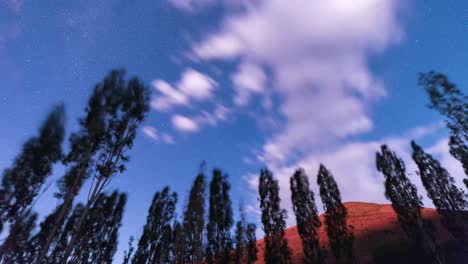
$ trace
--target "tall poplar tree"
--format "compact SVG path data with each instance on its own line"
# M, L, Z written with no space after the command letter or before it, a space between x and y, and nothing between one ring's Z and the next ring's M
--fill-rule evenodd
M39 240L39 252L35 263L42 264L50 250L51 243L60 236L59 232L72 208L74 199L79 192L85 181L90 175L90 171L94 170L93 164L95 164L99 156L100 151L105 145L106 138L111 134L110 132L118 122L114 121L118 110L122 103L121 97L122 93L123 71L113 71L100 83L96 84L85 110L86 115L79 120L80 127L79 131L72 134L70 138L70 150L63 161L67 168L65 175L59 180L59 192L55 195L61 199L61 203L47 220L47 233L42 234Z
M236 222L235 238L236 242L234 261L235 264L247 263L247 251L246 222L246 218L245 213L242 206L240 206L239 211L240 216L240 220Z
M156 192L152 201L152 203L148 211L147 220L145 225L134 256L132 260L132 264L161 263L172 263L171 253L172 233L171 224L174 218L175 212L175 208L177 201L177 194L174 192L171 193L169 187L165 187L161 192Z
M93 179L89 191L89 195L85 205L83 215L78 221L63 257L60 263L65 264L77 240L77 234L79 233L88 212L103 191L117 175L125 170L125 164L129 161L128 151L132 149L137 130L149 110L149 89L139 79L133 78L129 80L125 80L123 71L111 72L109 79L104 82L104 86L116 87L115 92L119 93L116 102L114 102L114 110L106 125L107 129L102 142L97 153L96 161L92 170ZM106 81L111 82L106 84Z
M291 253L289 249L284 230L286 226L285 218L288 216L285 210L280 208L279 186L277 180L274 179L272 174L267 168L260 170L259 185L260 204L261 214L261 218L265 235L265 244L264 259L265 263L274 264L287 264L291 263Z
M377 168L385 177L385 197L392 202L392 206L398 217L398 219L403 230L416 247L420 247L422 249L434 259L435 263L443 263L443 259L435 242L433 231L423 219L421 215L421 211L422 203L421 198L418 194L415 185L411 183L406 174L405 165L401 159L385 145L381 145L381 152L377 152L376 157Z
M350 229L347 224L347 210L341 200L341 195L336 182L332 174L324 165L320 164L317 180L319 186L321 199L323 204L323 208L325 212L325 218L326 230L329 238L332 251L338 263L355 263L355 259L353 253L353 247L354 237Z
M184 256L184 263L192 263L197 264L202 263L204 256L204 239L205 217L205 198L206 180L202 169L195 179L190 192L188 204L185 210L182 229L184 238L183 244L185 249Z
M230 252L233 247L233 242L231 236L231 230L233 223L233 218L232 205L229 192L230 188L227 175L223 175L222 171L218 169L214 169L212 179L210 183L209 208L209 215L207 227L207 238L206 259L208 263L228 263L230 260Z
M461 162L467 176L468 176L468 96L463 93L455 84L450 82L446 75L433 71L425 73L420 73L419 78L419 85L424 87L429 96L430 102L429 107L436 110L445 117L445 122L451 133L449 145L451 155ZM468 179L463 181L468 189Z
M454 178L449 173L440 163L413 141L412 140L411 145L413 150L412 157L419 169L418 173L430 199L431 199L438 212L442 217L442 221L447 229L451 232L453 236L459 239L463 239L466 235L463 226L461 216L468 208L468 204L465 199L466 195L463 191L456 186Z
M121 194L115 191L111 195L101 194L87 215L79 236L79 241L75 246L72 253L72 262L77 264L94 263L112 263L114 255L117 249L118 237L118 231L120 227L127 198L126 194Z
M55 107L49 114L39 130L39 135L31 138L23 145L21 153L16 158L12 167L5 170L3 174L0 190L0 232L4 222L8 222L14 225L17 220L21 222L24 220L23 213L27 212L34 199L38 194L47 177L52 173L52 166L62 158L62 152L61 145L63 141L65 131L64 126L65 116L63 104Z
M257 259L258 247L257 249L256 229L256 225L253 223L249 223L248 225L247 223L246 233L246 237L247 245L246 243L247 251L247 259L246 264L252 264L256 263Z
M37 218L37 214L27 211L21 215L21 217L17 218L13 225L10 226L10 234L5 239L0 249L0 263L30 263L29 252L32 245L31 243L32 233L35 227L36 220Z
M291 197L297 225L298 231L302 241L304 256L304 263L323 263L323 258L321 253L318 233L321 223L318 217L318 213L313 192L310 188L308 177L303 169L297 169L290 179Z

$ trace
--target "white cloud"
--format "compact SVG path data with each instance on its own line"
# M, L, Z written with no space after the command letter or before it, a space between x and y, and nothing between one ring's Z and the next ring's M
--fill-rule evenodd
M190 117L176 114L177 115L173 115L171 121L174 128L179 131L184 132L195 132L200 130L202 126L208 125L213 127L217 126L219 122L227 120L231 112L231 110L226 107L222 105L218 105L214 108L213 113L206 111L202 111L198 114Z
M217 84L213 79L208 76L190 68L188 68L182 73L181 78L178 82L176 88L175 88L165 81L159 79L152 82L152 85L159 94L154 96L150 105L157 111L167 111L176 106L188 106L191 100L203 101L212 98L212 93Z
M236 96L234 99L235 104L241 106L245 106L249 101L252 94L256 93L260 93L264 91L265 87L265 83L267 79L266 75L261 67L253 63L248 62L244 62L240 64L240 65L236 73L232 75L232 81L235 87L236 91Z
M178 130L182 132L195 132L199 130L199 125L193 120L189 118L182 115L174 115L171 120L172 124L176 130Z
M372 129L373 123L369 116L370 105L386 93L380 81L375 78L369 68L367 61L370 55L383 51L390 45L399 41L402 35L397 19L398 7L398 0L358 0L351 3L344 0L315 1L299 0L293 3L280 0L265 0L246 7L245 12L228 15L224 20L219 31L208 35L200 42L193 45L192 54L202 61L239 59L267 67L272 71L271 81L276 94L283 99L278 112L286 119L279 131L266 140L261 156L265 161L290 162L290 154L298 151L307 154L311 149L331 145L346 137L367 132ZM241 65L233 80L239 87L259 89L261 81L251 81L255 78L251 76L246 77ZM239 106L249 101L244 89L238 92L236 101Z
M206 75L192 69L187 69L182 75L182 77L178 85L179 90L186 95L193 98L197 100L202 100L210 98L213 90L217 84L215 81Z
M175 141L172 136L166 133L159 133L155 127L149 126L144 126L142 129L142 131L146 137L156 142L162 141L164 143L169 144L173 144L176 142Z
M415 173L418 169L411 156L410 142L413 138L417 141L435 135L440 128L437 123L412 129L399 136L385 137L379 140L348 143L335 148L308 154L293 164L285 166L274 163L267 164L278 180L280 187L280 195L282 199L282 207L288 210L289 216L293 215L291 208L289 179L295 169L301 167L306 170L320 210L322 211L316 179L320 162L330 169L336 180L341 192L343 201L362 201L380 203L390 203L384 196L384 176L376 170L375 156L381 145L386 144L403 160L406 166L406 171L412 183L416 185L418 192L423 198L424 206L429 207L434 207L427 195L419 176ZM442 138L424 147L426 152L434 155L456 180L458 186L463 186L462 181L465 176L461 164L449 154L448 139ZM258 175L250 173L244 179L252 191L256 192L258 187ZM294 217L289 217L288 225L294 224ZM426 133L419 133L419 131L431 131Z
M146 136L151 139L156 140L160 139L159 138L158 133L157 135L157 131L154 127L148 126L144 126L142 130L145 136Z
M183 93L179 91L174 88L168 83L162 80L156 80L151 83L155 89L161 93L161 96L156 97L152 100L151 104L153 108L159 111L164 111L170 108L175 105L187 105L189 102L188 97Z
M200 11L205 8L212 6L217 3L218 0L169 0L170 3L175 7L184 11L191 12L196 12Z

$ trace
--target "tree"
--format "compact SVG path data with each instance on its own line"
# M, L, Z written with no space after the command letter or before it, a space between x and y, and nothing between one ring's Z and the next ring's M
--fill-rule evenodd
M332 174L324 165L320 164L317 180L319 186L321 199L323 204L323 208L325 212L325 218L326 230L329 238L332 251L338 263L355 263L353 252L353 247L354 237L350 229L347 224L347 208L342 204L340 192Z
M0 228L5 221L15 225L14 221L24 221L24 213L26 212L39 192L46 179L52 172L52 166L61 159L62 155L61 145L63 141L65 131L64 126L65 116L63 104L53 108L42 125L39 131L39 135L31 138L24 144L20 155L16 158L12 167L4 171L0 191Z
M130 236L128 243L128 249L124 251L124 256L123 263L121 264L129 264L134 250L133 244L134 238L133 236Z
M232 248L231 228L233 224L233 218L232 205L229 194L230 186L227 175L223 175L222 171L218 169L213 169L213 176L210 185L209 208L209 220L207 226L207 241L206 258L208 263L228 263L230 258L230 252Z
M177 194L174 192L170 193L169 187L165 187L161 192L156 192L155 194L148 212L146 223L143 230L143 233L138 243L138 247L132 260L132 264L159 263L172 263L171 254L172 231L171 227L171 223L174 217L177 200Z
M319 219L313 191L310 189L308 177L303 169L297 169L290 180L291 196L294 212L296 216L297 228L302 241L304 256L304 263L323 263L323 258L321 253L318 233L321 223Z
M466 175L468 175L468 148L459 137L453 136L451 136L449 142L450 154L454 157L461 162L464 169ZM468 179L464 178L463 181L467 189L468 189Z
M110 195L101 194L89 212L83 224L83 228L79 236L79 241L75 246L73 250L72 259L72 263L112 263L114 255L117 249L118 235L118 231L120 227L127 198L126 194L119 194L116 190ZM80 218L75 217L75 222Z
M190 192L188 204L185 210L182 229L183 231L185 252L184 255L184 263L192 263L197 264L203 262L204 254L203 233L205 226L205 177L202 169L196 177Z
M468 96L464 94L457 86L449 81L446 75L432 71L425 73L420 73L419 78L419 85L424 87L430 98L430 103L429 107L436 110L445 117L445 122L451 134L449 146L451 155L461 162L467 176L468 176ZM463 181L468 189L468 180L466 179Z
M178 221L174 221L173 228L172 227L173 233L172 238L173 243L172 252L173 263L178 264L184 264L185 250L185 248L184 233L182 224Z
M278 264L286 264L291 263L291 254L288 247L288 243L286 239L284 230L286 225L285 220L287 216L286 211L280 208L279 186L277 180L274 179L272 174L267 168L260 170L259 185L261 216L265 238L266 247L265 248L264 259L265 263Z
M50 215L48 232L45 237L40 239L39 253L36 262L42 264L54 239L59 238L58 234L72 208L74 199L78 194L86 179L92 174L94 182L91 187L99 186L92 194L90 202L84 207L87 211L104 187L103 182L107 184L115 174L116 170L124 169L122 162L128 159L124 154L124 148L131 147L136 127L143 117L143 113L147 110L148 92L136 79L131 80L126 87L123 77L124 71L111 71L104 81L96 85L85 109L86 116L79 120L80 130L70 136L70 150L63 161L68 170L59 182L59 192L55 195L61 200L61 204L56 208L56 212ZM114 147L110 157L108 150ZM112 158L118 158L117 162L107 158ZM121 134L124 130L128 130L125 135ZM74 246L70 244L70 250ZM138 107L129 107L133 105ZM133 91L137 92L132 95Z
M459 239L463 239L465 236L465 231L462 226L462 223L459 223L461 215L468 209L468 204L465 198L465 193L455 185L455 180L441 164L429 154L425 153L423 149L412 140L411 144L413 151L412 157L418 167L419 171L418 173L424 186L427 191L428 196L432 201L438 212L442 217L443 222L447 229L451 232L453 236Z
M416 247L420 247L435 260L435 263L443 263L442 257L439 253L434 237L433 231L423 219L421 215L421 210L422 204L421 197L418 195L416 187L411 183L406 175L405 165L401 159L385 145L381 145L381 152L376 154L376 162L378 171L384 175L385 179L385 197L392 202L392 206L398 217L398 219L403 230Z
M236 226L235 234L236 244L234 260L234 263L237 264L246 263L247 256L246 237L246 232L245 228L246 228L245 214L242 209L240 210L241 220L237 221Z
M13 225L10 226L10 230L9 235L5 239L0 249L0 263L28 263L28 253L31 246L31 234L35 227L35 223L37 218L37 214L28 211L22 214L20 218L17 218Z
M246 230L247 250L247 259L246 264L254 264L257 260L257 255L258 251L256 241L256 225L250 222L247 226Z
M64 256L60 262L65 264L73 248L77 238L75 234L79 233L81 227L90 207L94 204L103 190L112 180L117 174L125 171L125 164L129 159L127 152L132 149L134 140L139 126L144 119L146 114L149 110L149 89L139 79L135 78L125 81L123 71L116 71L111 73L109 83L104 82L104 86L109 85L116 88L120 96L116 98L117 100L114 104L114 110L107 124L107 130L99 149L93 172L94 177L89 190L89 196L85 205L83 215L79 220L76 226L69 244L66 249Z

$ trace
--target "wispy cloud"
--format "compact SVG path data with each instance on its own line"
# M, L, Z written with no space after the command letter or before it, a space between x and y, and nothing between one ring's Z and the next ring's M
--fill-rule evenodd
M188 106L191 100L202 101L212 98L213 91L218 83L208 76L190 68L184 71L181 76L175 87L163 80L158 79L152 82L152 86L158 93L152 100L151 104L152 108L158 111L167 111L176 106Z
M176 142L175 141L172 136L166 133L162 133L158 132L156 128L152 126L144 126L142 129L143 134L148 138L156 142L162 142L168 144L173 144Z
M213 113L206 111L202 111L198 114L194 116L190 117L181 115L173 115L171 120L173 125L176 130L183 132L195 132L200 130L202 126L206 125L213 126L217 126L219 122L228 120L228 116L232 111L226 107L222 105L217 105L213 111Z
M265 65L274 74L270 78L275 93L282 98L281 105L275 106L286 121L279 131L266 140L261 156L266 162L290 162L291 153L298 151L304 152L321 145L331 145L338 140L349 136L368 132L374 127L368 112L371 104L386 93L382 84L370 71L367 61L370 55L384 50L390 45L399 41L403 35L396 17L399 9L398 0L387 0L381 1L361 0L355 1L351 4L341 0L323 1L313 1L303 0L292 3L279 0L270 0L247 6L244 12L236 13L226 16L219 31L206 36L202 41L193 44L192 51L193 55L202 61L221 60L241 60L241 64L233 79L237 92L236 103L241 105L246 103L250 94L255 91L260 91L264 81L259 65ZM243 70L250 67L250 71Z
M176 114L178 115L173 115L171 119L172 124L176 130L183 132L195 132L199 130L200 129L198 124L192 119L182 115Z

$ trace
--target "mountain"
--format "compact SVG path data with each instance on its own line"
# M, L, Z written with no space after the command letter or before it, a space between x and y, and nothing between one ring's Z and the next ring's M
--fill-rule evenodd
M431 263L409 247L409 243L399 225L397 217L391 205L359 202L348 202L344 204L348 211L348 224L352 227L355 238L354 247L354 252L357 259L358 263L397 263L401 264L406 263ZM437 241L447 252L447 263L467 263L468 255L468 251L456 250L451 250L454 242L451 236L441 224L440 218L435 209L427 208L423 208L422 212L423 218L431 221L436 229L436 237ZM302 247L301 240L297 231L297 227L293 226L285 230L286 236L292 253L293 263L301 263L302 255ZM323 224L319 232L320 238L320 243L327 256L327 263L334 263L334 259L331 252L328 250L329 244L324 225ZM259 250L257 263L263 264L264 244L263 239L257 241L257 246ZM320 215L320 220L324 223L324 215Z

